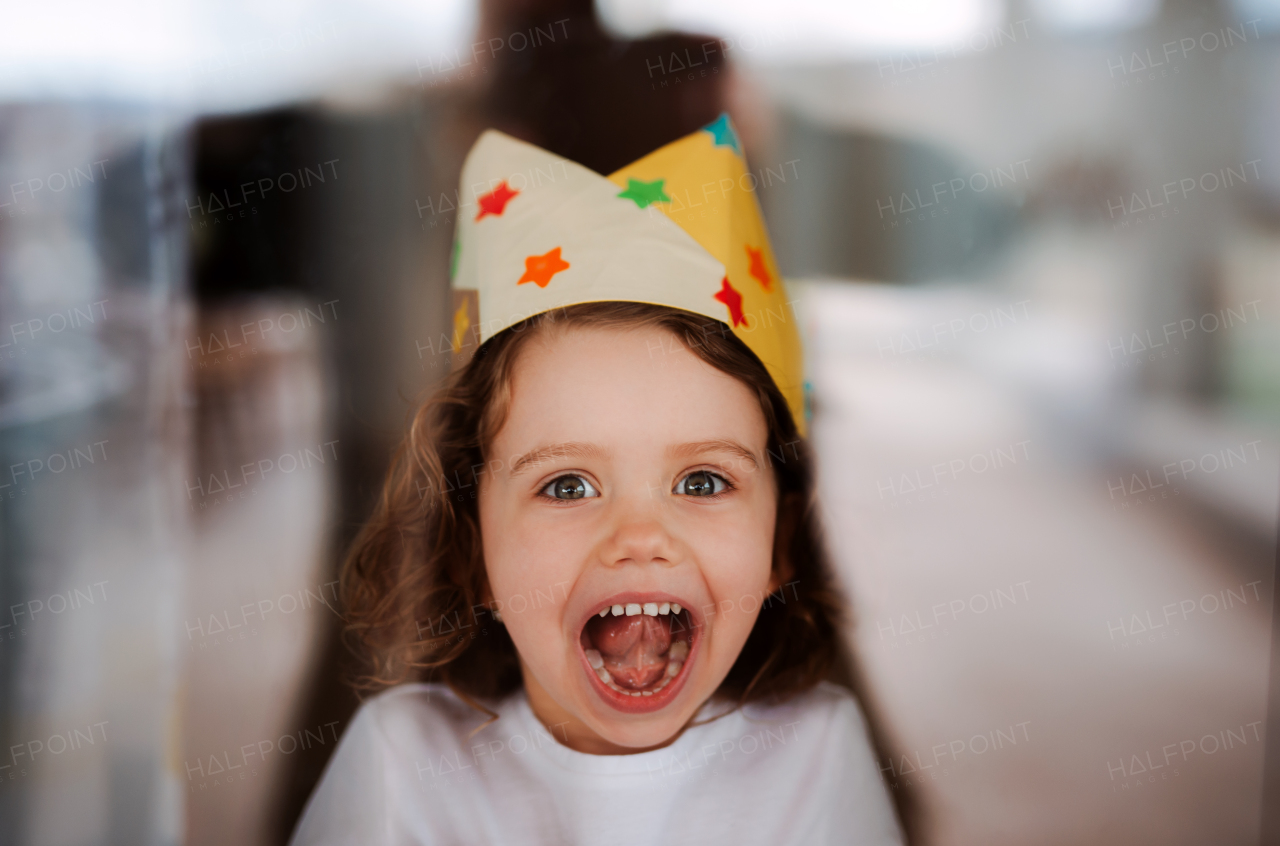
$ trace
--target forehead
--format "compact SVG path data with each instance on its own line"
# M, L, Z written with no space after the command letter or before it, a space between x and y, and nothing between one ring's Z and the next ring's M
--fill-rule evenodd
M677 443L729 437L754 448L764 448L768 429L755 391L735 378L702 361L671 332L655 327L633 328L556 328L529 339L513 367L510 407L497 441L591 441L610 446Z

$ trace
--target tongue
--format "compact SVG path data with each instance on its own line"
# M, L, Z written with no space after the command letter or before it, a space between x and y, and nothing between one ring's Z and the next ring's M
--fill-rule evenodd
M647 615L623 616L594 617L587 627L587 633L594 647L601 653L607 670L617 684L634 689L642 688L659 680L663 674L667 664L666 654L671 644L670 628L665 621Z

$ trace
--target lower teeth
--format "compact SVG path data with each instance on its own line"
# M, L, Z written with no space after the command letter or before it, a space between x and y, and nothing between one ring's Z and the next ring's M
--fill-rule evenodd
M603 668L596 673L608 687L621 694L632 696L651 696L665 688L679 671L678 666L675 673L670 673L662 678L663 679L650 690L638 691L629 690L617 685Z

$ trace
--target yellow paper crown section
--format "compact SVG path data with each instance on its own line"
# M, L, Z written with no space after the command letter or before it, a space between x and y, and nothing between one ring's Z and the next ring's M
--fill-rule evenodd
M802 434L805 430L803 367L799 335L783 281L779 275L755 193L755 178L745 167L736 133L727 116L605 177L566 159L492 130L485 132L472 149L463 168L453 272L455 307L451 347L461 359L495 334L532 315L575 304L602 301L646 302L688 310L723 322L760 358L782 393Z

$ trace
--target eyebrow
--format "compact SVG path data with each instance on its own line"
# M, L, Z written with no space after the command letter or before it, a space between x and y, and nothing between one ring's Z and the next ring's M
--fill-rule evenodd
M581 442L567 442L535 448L516 459L511 466L510 476L514 477L526 469L552 459L571 457L598 457L603 456L605 451L599 445Z
M728 452L751 462L752 466L758 469L759 463L756 454L738 442L728 439L715 439L704 441L687 443L668 449L669 454L676 457L690 457L708 452Z

